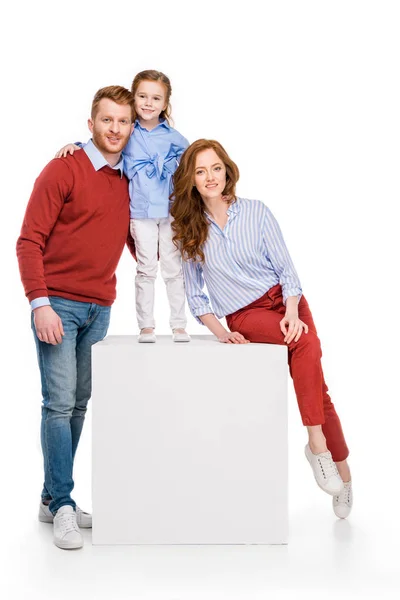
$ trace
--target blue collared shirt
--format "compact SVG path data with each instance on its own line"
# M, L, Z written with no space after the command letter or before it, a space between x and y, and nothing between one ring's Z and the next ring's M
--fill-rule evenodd
M124 170L129 180L130 210L130 217L139 219L156 218L164 218L168 216L170 205L169 197L172 191L172 176L177 168L179 159L189 144L188 140L168 124L166 120L161 121L155 128L149 131L141 126L137 119L132 135L123 152L124 158Z
M82 146L84 150L92 164L96 172L105 166L109 166L113 169L120 171L121 178L123 177L124 159L122 153L118 163L113 167L111 167L102 154L97 148L91 138L86 144ZM48 297L39 297L30 302L31 310L50 304Z
M207 215L209 222L208 237L203 247L205 262L183 260L183 271L187 298L190 311L200 324L199 316L212 312L219 318L233 313L263 296L270 288L279 283L282 287L284 303L289 296L301 297L302 291L299 279L284 241L279 225L269 209L261 201L238 198L227 210L228 220L223 230ZM203 290L205 283L208 295Z
M120 170L121 179L124 172L124 156L125 155L121 154L119 162L113 167L111 167L103 155L98 149L93 142L91 138L86 144L82 146L84 150L91 162L96 172L105 166L108 166L115 170Z

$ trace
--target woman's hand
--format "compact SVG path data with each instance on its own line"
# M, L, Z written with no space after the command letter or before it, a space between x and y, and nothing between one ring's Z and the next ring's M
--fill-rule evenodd
M224 333L218 337L219 342L223 343L232 344L245 344L250 343L250 341L246 339L243 335L237 332L226 332Z
M251 342L238 332L230 332L226 330L213 313L207 313L199 317L203 324L210 330L213 335L217 337L218 341L222 343L233 344L245 344Z
M63 147L55 154L55 158L66 157L69 152L72 156L73 155L75 150L79 150L81 148L80 147L72 143L68 144Z
M280 322L280 328L285 337L284 338L284 342L288 344L294 339L295 342L297 342L302 334L303 329L307 335L308 331L308 326L303 322L299 318L297 314L293 314L287 313L284 318Z

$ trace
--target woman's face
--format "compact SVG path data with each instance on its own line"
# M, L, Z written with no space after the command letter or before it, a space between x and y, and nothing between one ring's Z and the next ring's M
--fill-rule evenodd
M195 186L204 200L221 197L226 184L226 167L222 161L213 149L208 149L200 152L196 157L195 170L195 176L194 180Z

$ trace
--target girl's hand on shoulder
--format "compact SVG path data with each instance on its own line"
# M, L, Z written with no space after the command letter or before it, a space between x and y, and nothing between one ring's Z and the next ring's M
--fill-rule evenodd
M81 148L80 147L72 143L68 144L63 147L55 154L55 158L66 157L68 153L72 155L73 155L75 150L79 150Z
M304 322L299 319L298 315L294 315L286 314L284 318L280 322L280 328L284 336L284 342L288 344L293 340L297 342L301 336L303 332L308 333L308 326Z
M227 332L218 337L219 342L223 343L232 344L245 344L250 343L250 341L246 339L243 335L237 332Z

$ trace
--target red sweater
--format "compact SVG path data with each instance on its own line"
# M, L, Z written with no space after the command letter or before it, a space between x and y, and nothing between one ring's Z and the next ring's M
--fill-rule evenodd
M116 298L116 268L126 242L135 257L134 243L129 233L129 205L128 182L125 176L121 177L120 171L107 166L96 171L83 149L66 158L52 160L41 173L35 183L25 214L20 236L17 242L17 254L22 282L29 302L38 297L53 295L84 302L92 302L102 305L111 305Z

